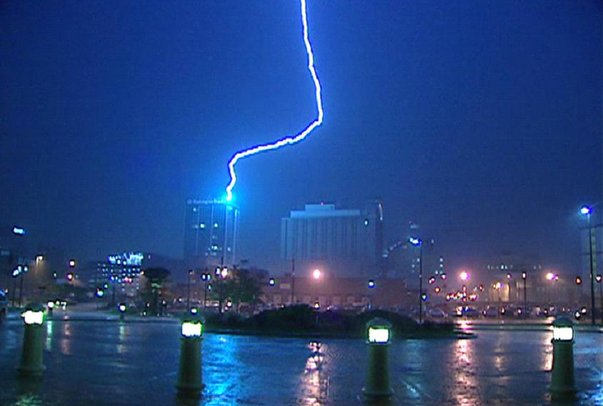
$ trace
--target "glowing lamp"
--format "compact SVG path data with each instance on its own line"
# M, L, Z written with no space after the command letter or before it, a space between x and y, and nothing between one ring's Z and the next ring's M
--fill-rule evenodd
M368 287L370 288L374 288L375 286L375 281L373 280L369 280L368 283Z
M375 318L367 323L368 337L368 344L389 344L391 338L391 334L392 324L386 320L381 318Z
M182 336L188 338L197 338L201 337L203 328L203 324L201 319L194 319L190 318L192 319L187 319L182 322L181 331Z
M580 213L583 215L590 215L592 211L591 207L585 205L580 208Z
M36 305L32 305L27 307L26 309L21 315L26 325L42 325L44 320L44 309L40 306Z
M126 310L126 304L124 303L120 303L118 306L118 308L119 312L124 313Z
M568 342L573 340L574 332L573 324L571 320L565 316L557 317L553 323L553 341L557 341Z
M49 301L47 304L47 308L50 310L54 309L55 303L53 301Z

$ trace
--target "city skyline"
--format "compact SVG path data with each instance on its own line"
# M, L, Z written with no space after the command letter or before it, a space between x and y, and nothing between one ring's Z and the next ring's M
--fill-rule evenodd
M240 258L270 269L279 267L280 218L309 202L335 202L344 207L359 207L365 199L381 198L385 206L385 245L404 237L408 221L419 223L452 269L504 255L531 256L570 273L582 264L580 205L601 202L603 193L601 92L603 64L598 38L602 38L599 2L576 4L535 2L523 5L437 2L430 4L378 3L372 6L334 2L323 4L310 1L307 6L317 67L324 85L325 121L313 138L293 149L240 163L237 202L241 209ZM31 7L17 3L3 5L0 78L7 85L0 98L0 188L3 198L0 224L24 226L32 238L85 259L101 258L109 253L134 250L182 257L185 200L192 198L219 196L228 177L224 163L233 150L294 131L314 114L313 86L307 77L303 45L300 41L298 3L276 2L195 5L180 3L166 6L164 16L155 12L160 2L138 7L133 2ZM255 19L263 24L242 24Z

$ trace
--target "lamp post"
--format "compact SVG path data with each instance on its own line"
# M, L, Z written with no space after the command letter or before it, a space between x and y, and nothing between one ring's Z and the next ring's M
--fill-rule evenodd
M600 304L601 314L601 322L603 325L603 275L599 274L597 274L596 277L596 282L598 283L599 287Z
M550 282L550 286L549 284L546 289L547 293L547 302L549 307L549 311L552 305L551 300L551 290L554 285L554 284L559 278L560 277L556 274L551 273L553 272L548 272L545 276L546 280Z
M591 324L595 326L595 305L594 282L595 282L594 267L593 249L591 218L592 208L586 205L581 207L580 212L583 216L584 214L587 218L588 235L589 253L589 268L590 282L591 304Z
M292 258L291 279L291 305L294 305L295 303L295 260L296 259Z
M369 310L373 309L372 308L373 302L372 304L373 299L373 296L372 291L375 287L376 285L374 280L373 279L369 279L367 285L369 289Z
M210 278L211 280L211 276L208 272L204 272L203 274L202 272L201 279L203 280L204 284L204 292L203 303L203 307L204 311L206 309L207 295L209 284Z
M191 268L187 273L187 311L189 311L191 307L190 305L191 285L191 278L193 274L193 270Z
M423 291L422 293L423 287L423 243L422 239L414 237L410 237L409 242L414 246L419 246L419 294L418 298L419 310L419 324L422 324L423 320L422 307L423 309Z
M512 301L512 274L507 272L506 277L508 281L508 302L511 303Z
M523 294L524 310L523 310L526 317L530 316L528 311L527 304L527 272L523 271L525 272L522 272L523 286Z
M219 308L219 312L221 315L223 311L224 291L224 281L228 275L229 272L227 267L218 267L216 270L216 276L218 280L218 285L219 292L218 300Z

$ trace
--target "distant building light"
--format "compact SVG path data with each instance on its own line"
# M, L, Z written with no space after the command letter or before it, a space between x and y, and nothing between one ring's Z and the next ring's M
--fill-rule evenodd
M25 229L15 226L14 225L12 232L16 235L25 235Z

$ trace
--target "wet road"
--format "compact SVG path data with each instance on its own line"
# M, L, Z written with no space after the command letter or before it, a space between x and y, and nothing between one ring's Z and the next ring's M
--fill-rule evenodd
M15 369L19 360L23 328L19 320L0 325L0 405L163 405L178 404L174 390L179 352L179 325L175 323L120 323L113 321L53 321L46 323L45 359L46 371L39 382L19 381ZM496 404L547 404L551 402L547 392L552 356L551 333L546 331L478 331L478 338L470 340L411 340L395 342L390 348L392 386L395 392L392 404L442 404L457 405ZM198 403L210 405L345 405L362 404L360 395L364 380L367 351L365 343L354 340L323 340L319 350L307 340L217 335L207 334L203 342L204 398ZM577 333L575 349L576 378L580 404L603 404L603 333Z

